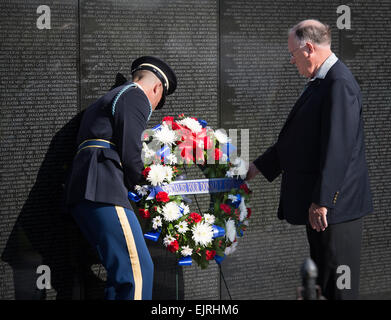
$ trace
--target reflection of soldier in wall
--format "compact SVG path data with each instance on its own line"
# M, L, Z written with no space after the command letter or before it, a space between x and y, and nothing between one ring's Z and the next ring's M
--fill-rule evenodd
M37 287L37 283L48 285L46 279L50 279L51 286L57 293L57 299L63 299L80 298L79 278L84 278L85 282L89 282L90 293L84 293L87 297L94 293L94 286L100 286L99 279L94 276L88 266L98 261L85 242L80 242L81 235L70 216L64 211L63 202L63 187L65 180L66 170L73 157L75 148L74 143L81 115L80 113L72 119L60 130L54 136L38 172L36 180L19 215L7 242L6 247L0 258L13 268L13 276L15 299L44 299L46 295L51 293ZM39 270L38 266L47 265L50 269L50 274ZM45 281L40 281L39 276L45 276ZM84 264L84 269L80 266ZM84 275L80 276L81 271Z

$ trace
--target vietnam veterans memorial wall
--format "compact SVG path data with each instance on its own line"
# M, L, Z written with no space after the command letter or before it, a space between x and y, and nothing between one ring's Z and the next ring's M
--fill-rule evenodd
M362 88L367 157L375 211L364 219L361 265L361 298L379 297L390 292L391 278L390 230L391 174L390 124L391 90L390 46L391 28L388 21L391 10L390 0L365 1L356 0L346 3L350 11L350 28L341 28L337 21L342 14L339 1L328 1L198 0L134 0L130 1L78 0L51 0L44 3L34 0L2 0L0 6L1 41L0 176L0 299L102 299L106 274L97 257L64 210L62 203L64 178L75 151L75 138L82 110L110 89L118 71L129 78L131 62L140 55L155 55L167 61L178 75L177 91L167 99L164 110L152 113L150 127L160 122L163 116L183 114L205 119L212 128L237 129L238 157L247 151L240 148L243 129L248 130L250 142L249 156L252 161L274 142L305 82L290 63L287 47L287 31L292 25L305 18L315 18L332 26L332 49L351 69ZM309 252L304 226L293 226L277 219L280 178L270 184L261 176L250 183L253 190L251 220L246 232L239 240L237 251L222 262L222 270L232 299L296 299L296 287L301 286L300 265ZM147 240L155 267L153 299L230 299L216 264L212 262L206 271L194 265L179 267L174 255L158 244ZM51 289L37 288L40 266L49 266L51 274ZM205 211L209 208L210 195L197 195L198 207L192 195L191 211ZM198 168L191 168L186 174L189 179L203 178Z

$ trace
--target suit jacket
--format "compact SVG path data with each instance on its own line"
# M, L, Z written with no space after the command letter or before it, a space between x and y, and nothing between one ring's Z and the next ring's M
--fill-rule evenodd
M87 108L83 114L77 138L77 145L88 139L104 139L113 142L116 146L117 150L105 148L86 148L77 153L74 159L66 187L66 204L70 206L77 203L83 199L131 208L128 198L128 190L140 181L142 171L144 167L141 157L142 145L141 136L146 127L150 111L149 99L140 88L129 88L121 94L116 104L114 117L112 111L113 101L117 95L129 82L111 90Z
M282 173L281 188L278 215L279 219L285 219L292 224L308 224L308 210L312 202L328 208L327 218L329 225L351 220L358 218L373 211L367 167L365 155L361 92L358 84L349 70L339 59L331 68L324 79L316 79L312 81L294 105L279 135L277 142L253 162L268 181L272 181Z

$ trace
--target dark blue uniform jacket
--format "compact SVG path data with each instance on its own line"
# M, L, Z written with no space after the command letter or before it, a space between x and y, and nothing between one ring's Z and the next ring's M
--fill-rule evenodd
M130 82L111 90L86 109L82 118L77 138L77 145L88 139L103 139L113 142L117 149L87 147L76 153L66 187L66 202L68 206L75 204L84 199L88 200L131 208L128 198L128 190L140 181L143 164L141 157L142 144L141 135L145 129L151 111L148 98L140 88L129 88L121 94L115 106L114 117L112 107L113 101L119 92L125 88Z
M280 200L278 212L278 218L287 220L290 224L308 224L308 210L312 202L328 208L327 220L330 225L358 218L373 211L367 167L365 156L363 123L362 114L362 99L359 86L350 71L339 59L331 68L324 79L315 79L297 101L291 111L279 135L277 142L253 162L256 166L269 181L273 181L282 173Z

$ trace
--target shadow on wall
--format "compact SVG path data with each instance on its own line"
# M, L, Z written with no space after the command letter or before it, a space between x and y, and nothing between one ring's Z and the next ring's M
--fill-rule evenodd
M37 280L40 275L36 273L39 265L47 265L50 269L51 286L57 293L57 299L76 299L81 290L74 290L82 282L78 279L88 278L87 259L94 260L87 243L83 239L75 224L63 205L63 188L67 169L70 165L74 154L76 137L82 113L79 113L55 134L38 172L37 178L19 215L1 257L3 261L9 263L13 270L15 296L17 300L23 299L33 300L46 298L46 290L37 288Z
M91 270L91 265L100 263L97 255L84 238L64 205L63 193L67 170L70 166L76 149L75 143L82 112L80 112L55 134L39 170L37 178L19 215L2 254L1 259L13 268L14 298L18 300L69 299L83 299L92 300L104 298L104 291L105 281ZM174 255L167 255L160 245L148 243L155 266L155 274L153 299L170 299L183 298L183 289L175 287L177 282L183 288L183 282L181 270L175 267L176 260ZM58 294L52 298L53 290L38 289L37 281L43 273L37 273L37 269L41 264L50 267L50 278L51 286Z
M162 240L160 236L158 243L151 240L146 240L147 245L154 264L154 281L152 299L155 300L177 300L175 299L184 300L184 281L182 269L183 267L178 265L178 261L175 254L172 253L163 247ZM148 231L144 226L144 222L139 219L141 225L144 231Z

